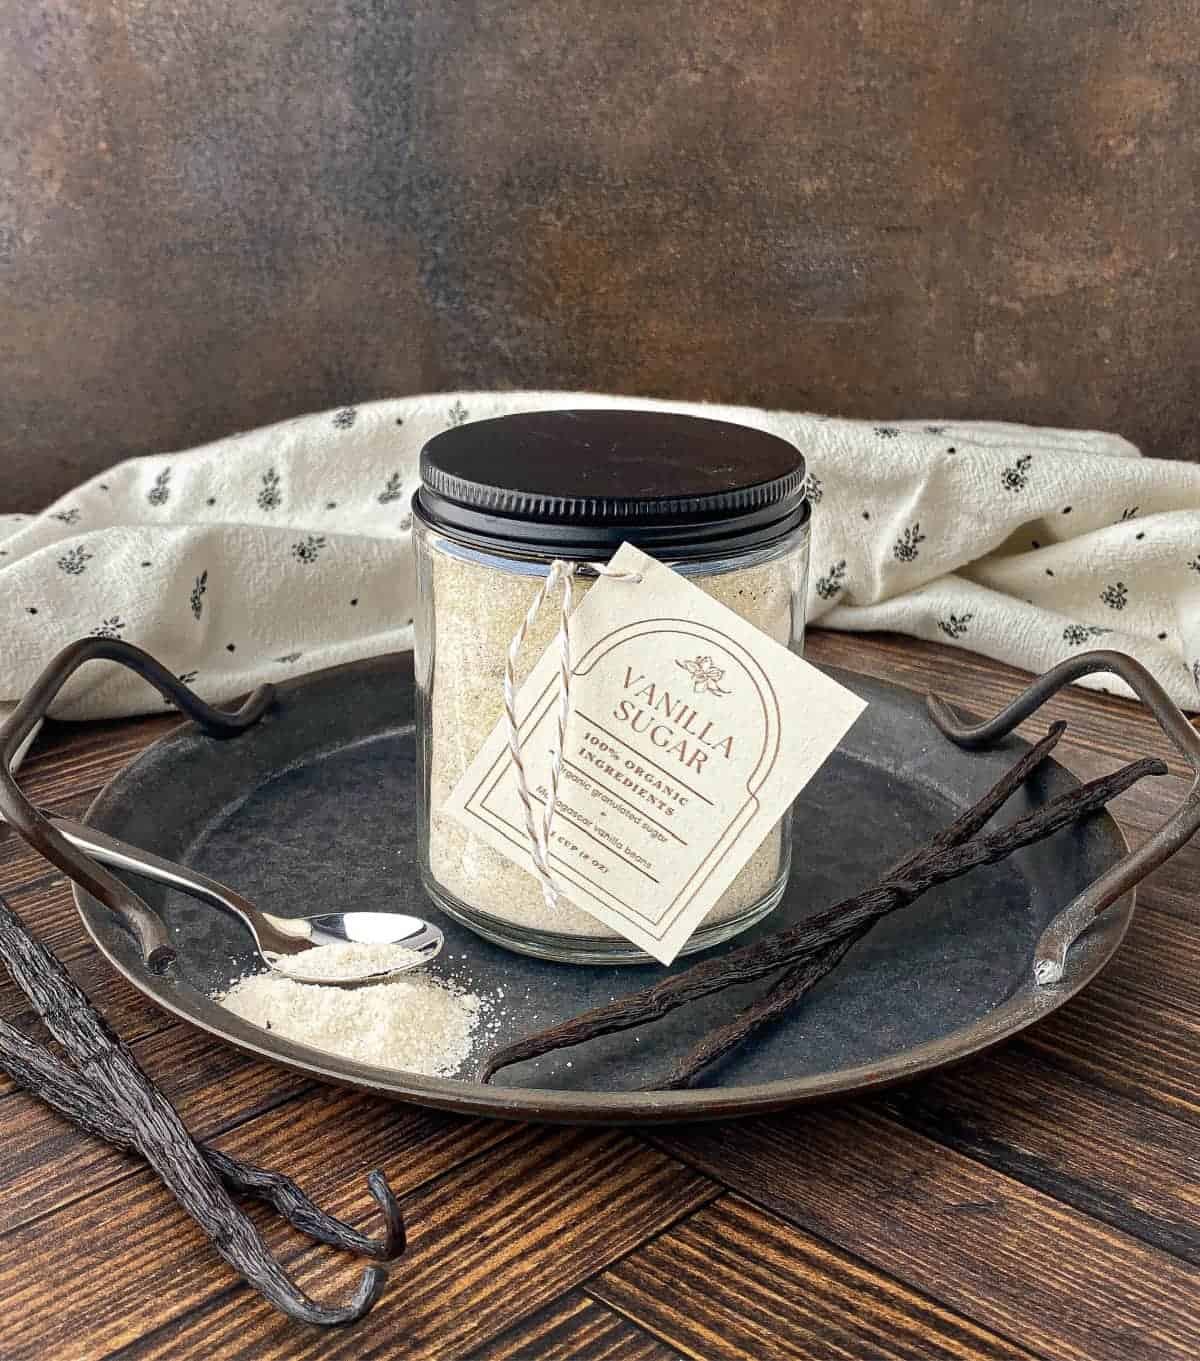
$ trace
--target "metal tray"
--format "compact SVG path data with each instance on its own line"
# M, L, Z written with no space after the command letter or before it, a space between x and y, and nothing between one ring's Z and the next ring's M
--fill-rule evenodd
M1134 912L1131 883L1148 870L1106 814L936 891L878 925L795 1015L767 1031L708 1075L708 1085L685 1091L641 1091L704 1031L747 1001L761 984L708 999L643 1028L505 1070L491 1086L470 1078L484 1045L459 1080L423 1077L340 1059L261 1030L224 1011L210 996L247 969L251 955L237 922L178 893L130 880L164 924L179 960L165 976L150 971L137 938L93 893L112 898L99 867L75 893L82 920L99 949L126 979L165 1010L250 1053L323 1079L438 1108L500 1118L618 1124L731 1117L874 1090L966 1058L1013 1035L1062 1005L1092 979L1118 948ZM487 1048L555 1022L660 976L659 966L604 968L546 963L497 948L441 915L423 893L416 870L414 688L411 658L407 653L345 666L288 683L219 721L191 695L175 696L217 736L190 722L152 745L102 791L87 816L92 825L233 884L261 907L281 915L313 912L326 903L413 911L439 920L448 940L436 970L493 999L500 1022ZM976 799L1027 745L1010 735L987 751L964 751L940 734L917 695L885 683L839 672L836 678L869 700L868 710L796 805L793 881L779 909L736 944L789 923L867 883ZM1064 940L1065 972L1054 986L1039 985L1033 975L1034 947L1067 905L1108 884L1110 903L1067 954L1080 922ZM1048 761L1002 816L1012 817L1077 783L1063 767ZM962 742L989 740L1031 710L1059 683L1051 676L989 725L958 733ZM120 644L76 644L77 649L136 666L165 689L178 686L142 653L133 661ZM28 810L4 765L2 804L15 822ZM51 858L67 863L43 826L24 830Z

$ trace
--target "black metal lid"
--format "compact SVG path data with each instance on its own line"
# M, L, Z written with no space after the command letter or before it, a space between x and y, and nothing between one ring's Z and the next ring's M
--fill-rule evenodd
M606 558L624 541L669 558L713 556L771 542L801 525L807 516L804 456L786 439L752 427L678 413L617 409L584 409L522 413L461 425L429 439L420 456L422 487L414 499L414 510L427 523L475 546L547 557Z

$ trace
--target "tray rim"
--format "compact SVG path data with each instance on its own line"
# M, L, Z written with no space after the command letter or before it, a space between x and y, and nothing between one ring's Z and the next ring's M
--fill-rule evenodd
M265 1045L258 1029L233 1016L227 1028L210 1022L174 998L172 981L129 966L110 949L93 924L109 911L82 888L72 884L74 903L88 936L109 965L134 988L167 1013L253 1057L335 1085L458 1114L515 1121L623 1126L741 1118L830 1100L861 1097L966 1060L1016 1036L1060 1008L1080 992L1107 966L1127 935L1136 907L1136 886L1105 910L1089 933L1088 949L1082 943L1071 951L1063 981L1050 986L1037 986L1030 973L1016 992L991 1011L959 1029L876 1062L821 1073L730 1087L702 1087L676 1091L585 1092L486 1084L454 1078L438 1078L367 1065L278 1037ZM199 730L187 720L149 744L107 782L89 805L83 822L103 827L108 802L120 796L121 784L138 765L162 754L164 747ZM309 687L351 673L400 667L412 673L411 651L356 660L289 679L277 685L277 699L290 700ZM1129 852L1129 840L1107 809L1095 819L1105 823L1121 854ZM918 692L897 682L840 668L822 668L861 678L911 696ZM1074 783L1078 778L1066 767L1054 762ZM1028 747L1026 740L1015 735L1010 739Z

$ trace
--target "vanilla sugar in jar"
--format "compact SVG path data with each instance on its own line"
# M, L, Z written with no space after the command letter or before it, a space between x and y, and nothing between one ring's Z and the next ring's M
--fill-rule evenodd
M682 414L607 408L517 414L460 426L433 437L421 452L422 485L413 502L419 597L414 651L418 684L420 852L425 888L442 909L486 938L520 952L562 961L600 963L647 960L649 956L564 897L550 906L534 873L501 855L441 809L503 714L503 681L508 650L554 559L604 564L626 540L668 565L773 639L799 653L803 640L810 531L803 456L789 441L754 428ZM684 947L683 954L709 947L757 922L779 902L790 868L790 812L768 833ZM549 603L536 618L520 651L516 675L518 686L556 635L559 610ZM597 579L582 568L573 585L575 605Z

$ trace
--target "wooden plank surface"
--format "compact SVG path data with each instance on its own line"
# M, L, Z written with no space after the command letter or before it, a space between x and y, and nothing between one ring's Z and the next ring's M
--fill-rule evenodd
M562 1296L544 1311L497 1338L471 1357L470 1361L551 1361L574 1361L584 1356L590 1361L679 1361L682 1355L649 1334L641 1331L626 1319L593 1299L577 1294Z
M978 1326L852 1257L733 1196L726 1196L599 1275L588 1287L590 1293L694 1357L727 1356L749 1361L771 1358L839 1357L851 1361L866 1356L908 1361L938 1361L966 1357L1003 1361L1029 1361L1031 1354Z
M155 1334L120 1355L167 1360L210 1357L213 1338L228 1338L228 1357L347 1358L394 1355L456 1361L720 1193L721 1187L625 1133L497 1126L503 1134L489 1156L460 1161L447 1172L401 1202L410 1226L409 1247L394 1286L364 1326L331 1334L300 1330L268 1309L247 1306L245 1291L231 1290L227 1279L187 1279L165 1302L158 1291L138 1299L160 1322ZM341 1261L331 1271L326 1251L308 1247L280 1254L303 1288L329 1297L347 1293L359 1266ZM390 1151L393 1115L386 1115L380 1131L389 1151L380 1164L403 1190L406 1169L428 1168L429 1159L416 1147L409 1158ZM336 1214L353 1210L354 1193L346 1194L344 1181L326 1190L319 1175L313 1183ZM288 1155L269 1153L271 1163L292 1167L305 1164L303 1148ZM323 1126L309 1128L313 1159L327 1159L314 1136ZM480 1125L463 1123L462 1137L478 1143ZM179 1260L180 1271L195 1255L191 1250ZM0 1282L6 1267L0 1246Z
M1200 1204L1200 1165L1195 1128L1175 1116L1095 1088L1045 1061L1019 1042L971 1064L949 1070L889 1095L878 1107L915 1130L1117 1228L1200 1266L1200 1237L1194 1216ZM995 1092L1004 1092L1004 1105L997 1102Z
M799 1227L862 1257L878 1270L932 1296L979 1325L1058 1361L1096 1356L1128 1357L1139 1347L1161 1360L1193 1361L1200 1352L1200 1270L947 1147L895 1124L870 1108L850 1107L839 1111L686 1132L654 1139L660 1146L705 1172L720 1168L720 1181Z
M285 1323L235 1280L145 1167L74 1130L5 1081L0 1093L0 1357L90 1361L116 1357L264 1361L345 1357L416 1361L722 1361L727 1358L1114 1361L1200 1356L1200 847L1192 846L1146 882L1129 942L1103 976L1064 1010L1001 1051L867 1102L747 1122L642 1133L557 1130L461 1120L327 1088L242 1056L164 1015L110 972L79 928L66 881L8 833L0 836L0 891L67 964L199 1134L240 1155L291 1173L325 1205L369 1229L374 1219L364 1174L381 1165L401 1194L412 1242L376 1312L352 1330L324 1334ZM1174 774L1138 785L1115 808L1134 843L1158 827L1186 787L1183 767L1146 714L1128 702L1072 689L1054 700L1028 730L1067 718L1063 761L1088 776L1144 753L1166 756ZM999 707L1026 683L1022 674L963 652L904 640L815 633L809 650L814 659L885 677L984 713ZM48 726L21 778L37 802L78 815L110 776L173 721L158 717L119 725ZM252 1214L296 1277L320 1299L343 1298L363 1265L312 1246L257 1209ZM35 1032L36 1018L8 982L0 985L0 1015Z

